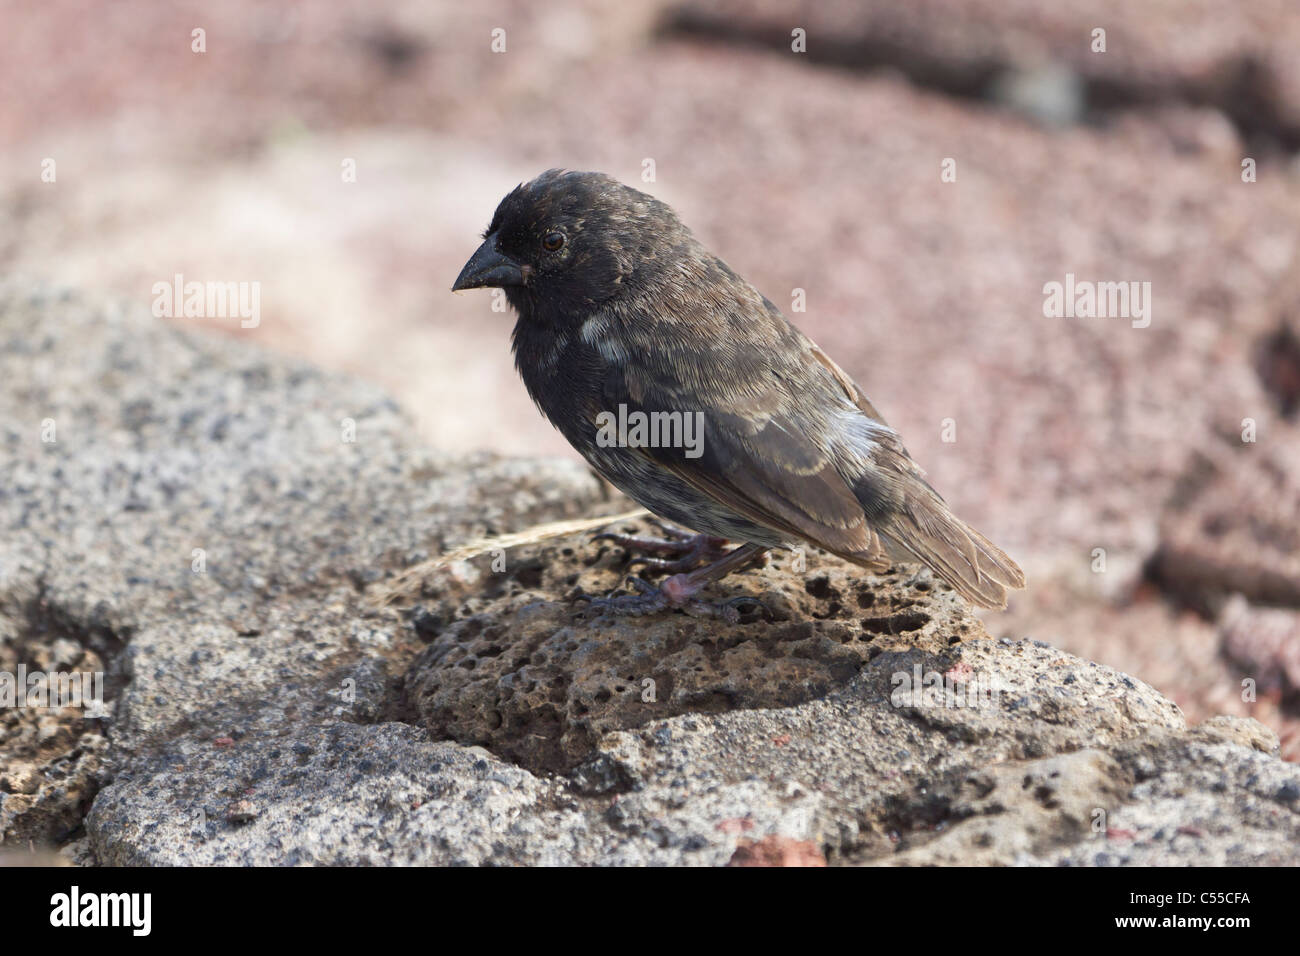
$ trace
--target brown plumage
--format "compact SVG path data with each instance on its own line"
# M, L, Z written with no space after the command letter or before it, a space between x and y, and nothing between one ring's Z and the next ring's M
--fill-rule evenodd
M880 414L853 381L769 301L700 244L666 205L601 174L552 170L511 192L500 204L481 246L452 288L502 286L519 316L513 335L517 368L538 407L598 472L650 511L705 534L749 543L758 549L810 543L866 568L884 570L892 558L915 559L929 566L971 602L984 607L1005 607L1007 589L1024 587L1023 573L1008 555L952 514ZM704 437L700 447L635 447L603 441L601 415L620 411L700 416ZM659 603L676 604L681 581Z

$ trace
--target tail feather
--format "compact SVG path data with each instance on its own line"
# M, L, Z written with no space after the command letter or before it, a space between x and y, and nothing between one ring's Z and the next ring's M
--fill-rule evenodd
M942 498L918 475L901 492L902 503L876 519L876 535L872 536L871 548L840 556L878 571L882 563L888 566L888 556L902 559L913 558L931 568L969 602L982 607L1006 607L1006 592L1024 587L1024 573L1007 553L949 511Z
M903 507L878 528L881 536L894 543L938 573L947 583L975 605L990 608L1005 608L1008 589L1024 588L1024 574L1014 560L980 533L956 517L937 495L914 495L908 495Z

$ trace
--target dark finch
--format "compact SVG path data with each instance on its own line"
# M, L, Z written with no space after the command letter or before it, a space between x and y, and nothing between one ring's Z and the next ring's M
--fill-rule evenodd
M722 556L707 567L669 577L656 589L640 581L641 593L596 602L605 607L636 613L672 607L718 613L694 596L706 584L759 559L767 549L809 543L876 572L890 567L891 557L923 562L975 605L1004 608L1008 589L1024 587L1023 572L1009 556L950 512L884 419L854 382L768 300L699 243L666 204L601 174L551 170L510 192L497 208L481 246L464 267L452 290L499 286L519 316L512 335L516 365L534 402L596 471L651 512L703 534L694 542L658 543L659 554L686 552L684 560L649 562L671 571L689 567L692 559ZM611 439L610 420L638 421L653 423ZM691 433L681 425L702 422L702 441L655 441ZM721 538L745 543L730 552L720 551Z

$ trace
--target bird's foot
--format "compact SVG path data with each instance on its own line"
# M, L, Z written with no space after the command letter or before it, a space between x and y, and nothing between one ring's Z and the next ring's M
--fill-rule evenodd
M768 620L773 618L769 609L757 598L743 596L719 602L710 602L699 599L697 595L704 587L731 572L762 560L766 550L758 545L746 544L722 555L717 561L688 573L677 573L667 578L657 587L636 576L627 579L640 593L611 595L601 598L580 594L577 598L589 603L583 610L584 616L595 616L601 613L636 616L678 609L694 616L717 618L732 624L754 619L754 613ZM748 615L741 608L749 608Z
M584 617L595 617L606 613L618 616L640 616L679 609L692 616L722 620L731 624L746 622L762 617L768 620L773 619L770 610L757 598L745 596L714 602L702 600L695 596L701 586L686 581L689 575L677 574L665 580L661 586L656 587L638 577L629 577L628 582L640 592L633 594L617 594L600 598L588 595L578 595L588 605L579 612Z
M653 573L674 574L690 571L702 565L718 560L727 554L727 539L703 534L693 534L655 520L655 524L666 534L665 539L642 538L605 532L594 536L593 541L606 540L630 551L643 552L640 556L631 559L628 566L640 564Z

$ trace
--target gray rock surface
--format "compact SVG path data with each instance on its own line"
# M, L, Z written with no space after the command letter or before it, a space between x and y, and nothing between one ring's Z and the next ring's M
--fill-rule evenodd
M774 618L730 625L683 616L622 620L578 615L568 598L614 587L626 571L626 554L580 535L552 538L419 574L414 588L393 588L399 571L465 542L558 519L626 510L581 468L565 462L446 458L419 447L402 412L371 388L232 343L162 326L144 315L12 285L0 287L0 417L6 449L0 486L0 651L35 668L102 666L108 675L109 717L7 715L0 743L0 813L5 839L60 845L74 862L113 864L945 864L1297 863L1300 859L1300 769L1276 759L1277 737L1254 721L1226 717L1189 730L1178 708L1145 683L1035 641L992 640L949 590L906 567L872 578L814 553L797 569L789 555L727 581L715 596L758 595ZM345 418L356 422L356 442L342 440ZM50 419L58 440L40 440Z

